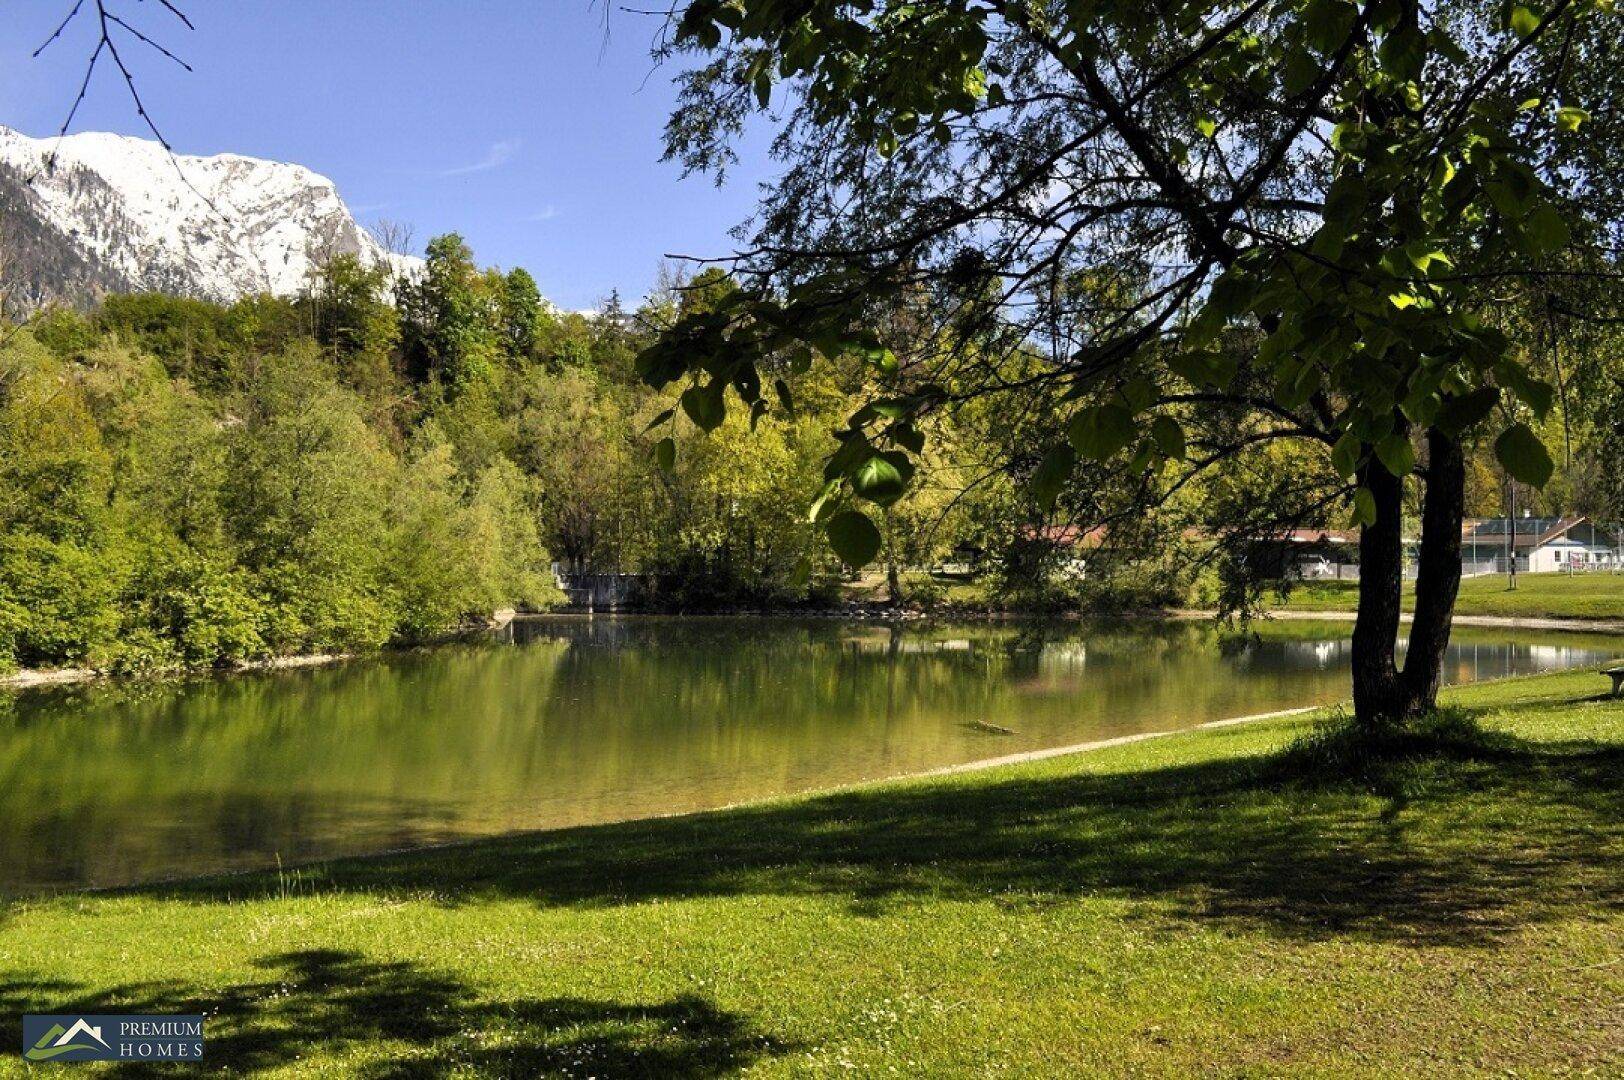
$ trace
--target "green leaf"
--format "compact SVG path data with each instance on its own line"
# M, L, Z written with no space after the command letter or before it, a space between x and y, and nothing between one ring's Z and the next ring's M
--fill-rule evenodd
M1388 472L1397 477L1403 478L1413 471L1415 464L1415 453L1408 436L1398 433L1393 433L1380 441L1376 446L1376 455Z
M922 452L926 439L924 434L910 422L901 422L889 428L889 434L895 443L916 454Z
M1324 202L1323 215L1325 222L1338 226L1345 234L1352 232L1368 201L1368 191L1362 178L1353 172L1344 172L1328 189Z
M1330 54L1340 46L1351 31L1357 13L1352 5L1338 0L1310 0L1304 11L1304 26L1308 43L1320 53Z
M1131 441L1135 433L1134 417L1127 408L1114 404L1104 404L1083 409L1072 419L1068 433L1071 443L1078 453L1092 460L1103 461L1118 452Z
M1375 524L1377 520L1377 508L1373 493L1368 488L1361 486L1355 492L1352 517L1354 525L1361 526L1370 526Z
M1500 394L1499 387L1481 387L1464 396L1451 398L1444 402L1435 420L1436 426L1449 435L1456 438L1488 417L1498 402Z
M1405 256L1416 269L1425 274L1434 262L1447 267L1452 267L1453 263L1444 252L1433 247L1425 241L1412 241L1404 247Z
M1457 171L1454 165L1447 156L1440 155L1434 161L1429 172L1428 183L1429 190L1440 194L1450 183L1456 175Z
M1282 76L1284 89L1289 97L1296 97L1309 89L1321 75L1321 67L1307 51L1299 48L1290 50L1286 58Z
M1226 387L1235 374L1236 361L1220 354L1198 351L1181 350L1170 355L1167 366L1194 386L1212 385L1221 389Z
M1214 282L1209 295L1209 306L1214 308L1226 319L1239 315L1246 311L1256 297L1258 284L1252 276L1238 269L1232 268L1227 270Z
M1352 431L1343 433L1334 445L1331 452L1332 463L1338 474L1344 479L1351 479L1356 473L1362 449L1362 442Z
M1539 28L1540 18L1536 13L1526 6L1515 6L1511 12L1508 22L1509 26L1519 37L1527 38Z
M1040 508L1045 512L1052 510L1060 492L1071 474L1076 462L1076 453L1070 445L1062 444L1050 449L1041 460L1030 481L1030 489Z
M1186 440L1183 427L1170 416L1158 416L1151 424L1151 436L1157 446L1167 458L1182 461L1186 455Z
M676 449L674 441L671 437L665 437L658 441L653 448L653 458L660 470L667 473L672 472L675 463Z
M1414 81L1420 78L1426 53L1426 34L1415 24L1403 24L1386 35L1379 50L1379 57L1384 71L1397 81L1402 82Z
M659 413L644 429L644 433L651 431L655 428L667 422L674 416L675 408L668 408Z
M881 546L881 535L871 520L864 513L854 510L845 510L833 516L825 527L825 532L831 546L839 557L850 566L861 567L873 561Z
M809 508L807 520L811 523L816 523L828 516L826 511L831 510L834 504L830 501L839 489L841 483L837 478L826 482L817 498L813 501Z
M782 378L775 380L774 386L777 397L781 406L787 415L794 417L794 408L793 397L789 387Z
M1554 402L1554 388L1549 384L1533 377L1519 364L1508 359L1494 369L1497 381L1512 391L1516 398L1531 407L1538 418L1543 419L1549 412Z
M861 431L849 431L840 434L841 445L825 462L824 476L826 481L835 481L853 471L864 461L874 453L874 448Z
M882 506L891 506L902 496L915 468L904 454L896 450L873 455L857 467L851 478L853 490L860 496Z
M1553 205L1547 203L1542 205L1531 214L1524 225L1524 234L1529 240L1532 253L1537 257L1554 253L1567 245L1570 238L1570 230L1562 215Z
M725 406L722 399L723 383L713 383L706 387L691 387L683 392L679 400L682 409L696 425L706 432L714 431L723 421L725 414Z
M1566 132L1577 131L1582 124L1590 119L1588 111L1582 108L1571 106L1559 107L1556 113L1556 120L1559 129Z
M1424 428L1432 425L1441 406L1441 399L1434 384L1430 379L1415 383L1399 406L1404 415L1418 426Z
M1495 454L1500 463L1515 480L1537 487L1542 487L1550 478L1554 470L1554 463L1539 437L1525 424L1519 423L1504 431L1495 442Z
M1136 412L1148 409L1158 398L1158 389L1155 383L1144 377L1135 377L1127 381L1119 388L1129 408Z
M1216 129L1216 123L1211 117L1203 117L1196 120L1196 128L1203 137L1210 139L1215 135Z
M863 350L865 358L883 374L890 375L896 374L900 366L897 358L891 349L878 346Z

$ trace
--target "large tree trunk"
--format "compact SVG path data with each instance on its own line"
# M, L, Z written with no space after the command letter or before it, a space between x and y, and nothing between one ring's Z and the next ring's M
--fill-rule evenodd
M1367 729L1398 724L1435 707L1461 574L1460 553L1464 498L1464 459L1459 443L1433 428L1428 430L1428 459L1414 619L1402 674L1396 669L1395 652L1401 616L1403 569L1402 482L1374 460L1361 472L1361 480L1376 499L1377 521L1361 529L1359 610L1353 636L1353 694L1357 721Z
M1376 727L1403 718L1402 688L1394 657L1401 614L1402 570L1402 483L1373 458L1359 473L1360 482L1373 494L1376 508L1376 522L1361 527L1358 613L1352 637L1353 693L1356 719L1363 727Z
M1405 711L1408 716L1435 708L1461 575L1461 545L1465 484L1464 455L1458 442L1434 428L1428 431L1428 464L1414 616L1403 673Z

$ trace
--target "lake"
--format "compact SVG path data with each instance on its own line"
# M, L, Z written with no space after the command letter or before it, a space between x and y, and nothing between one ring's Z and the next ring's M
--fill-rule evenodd
M488 642L390 654L329 667L167 681L107 682L0 692L0 890L9 893L119 884L438 843L483 835L678 813L1114 736L1190 726L1210 720L1346 698L1350 622L1280 622L1251 637L1226 636L1206 622L997 623L893 627L826 620L557 617L519 620ZM1624 652L1618 637L1459 628L1445 672L1453 682L1598 664Z

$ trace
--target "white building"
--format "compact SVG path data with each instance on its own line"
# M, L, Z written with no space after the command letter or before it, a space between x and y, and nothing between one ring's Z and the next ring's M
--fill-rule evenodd
M1494 563L1498 573L1507 570L1508 545L1515 554L1517 571L1533 573L1621 568L1619 535L1615 529L1598 525L1583 516L1576 515L1559 518L1470 519L1463 523L1462 560L1465 564Z

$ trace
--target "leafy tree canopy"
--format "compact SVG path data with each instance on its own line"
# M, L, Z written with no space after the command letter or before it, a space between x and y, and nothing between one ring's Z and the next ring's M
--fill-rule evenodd
M682 406L701 428L722 424L730 389L755 414L792 405L772 376L806 369L814 353L859 355L873 367L879 389L843 428L813 513L842 557L861 564L880 550L872 515L894 503L914 479L927 414L984 395L1019 401L1055 387L1063 404L1032 482L1051 501L1082 460L1122 462L1161 498L1248 447L1283 438L1318 446L1363 534L1361 618L1355 633L1355 703L1362 718L1407 714L1432 702L1458 584L1465 448L1484 438L1510 476L1538 487L1554 468L1538 427L1558 396L1535 353L1511 339L1509 309L1573 312L1555 297L1569 281L1604 280L1615 300L1619 222L1617 14L1612 0L1560 0L1547 4L1354 0L949 0L928 4L888 0L691 0L672 15L663 55L697 54L667 132L669 155L693 169L724 171L751 117L763 113L780 129L775 151L785 164L730 266L742 288L679 320L639 361L651 385L683 384ZM1395 667L1405 477L1426 475L1417 617L1403 680ZM914 308L926 333L886 335L886 312ZM1041 369L1011 376L1014 358L1035 351Z

